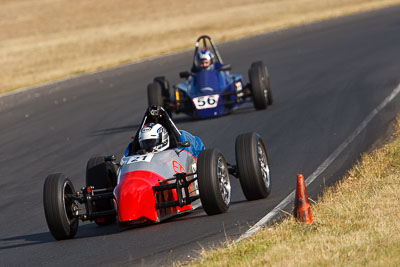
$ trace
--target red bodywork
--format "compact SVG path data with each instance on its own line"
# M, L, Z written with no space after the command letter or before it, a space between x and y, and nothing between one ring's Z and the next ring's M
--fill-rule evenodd
M158 202L169 201L177 201L177 195L175 189L165 192L155 194L152 187L160 185L160 181L165 181L165 178L151 171L145 170L137 170L122 174L121 181L114 190L114 194L117 206L118 219L120 223L137 222L142 222L147 221L158 222L164 217L188 210L192 209L192 205L188 205L181 207L165 208L161 209L157 212L155 208L156 201L156 197L158 198Z

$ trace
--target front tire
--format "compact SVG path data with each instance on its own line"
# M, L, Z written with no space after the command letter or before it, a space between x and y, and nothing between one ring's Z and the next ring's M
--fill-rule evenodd
M237 137L235 146L237 169L240 182L243 192L247 200L253 200L265 198L271 193L271 178L267 154L263 141L258 134L252 132L250 133L242 134Z
M72 197L75 193L75 190L71 181L63 174L58 173L47 176L44 184L43 195L44 210L47 223L50 231L56 240L61 240L73 238L77 232L79 220L76 216L78 213L77 204Z
M116 186L117 181L116 172L114 166L111 162L106 162L103 156L99 157L94 157L89 160L87 164L86 175L86 186L93 186L94 189L113 188ZM94 212L97 212L114 209L113 201L109 199L104 199L93 201L94 208ZM116 216L112 215L108 215L103 218L99 218L95 219L96 224L101 225L99 226L112 224L116 222Z
M197 166L197 173L200 196L203 208L208 215L213 215L223 213L228 210L231 199L231 188L228 169L226 162L222 154L217 149L207 149L201 151L198 157Z

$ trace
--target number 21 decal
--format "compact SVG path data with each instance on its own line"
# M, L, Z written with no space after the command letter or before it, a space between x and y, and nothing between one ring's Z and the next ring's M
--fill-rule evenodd
M129 164L143 161L150 162L154 154L147 154L145 155L138 155L132 156L128 159L127 164Z

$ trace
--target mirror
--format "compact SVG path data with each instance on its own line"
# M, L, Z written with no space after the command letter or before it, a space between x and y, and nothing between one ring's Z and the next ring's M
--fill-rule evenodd
M108 162L111 161L115 161L116 159L115 155L107 155L109 156L104 156L104 161Z
M180 148L190 147L191 143L190 145L190 141L185 141L181 142L178 142L177 146Z
M229 64L225 64L218 68L219 71L230 71L231 69L231 65Z
M190 77L191 73L187 71L184 71L179 73L180 78L186 78Z

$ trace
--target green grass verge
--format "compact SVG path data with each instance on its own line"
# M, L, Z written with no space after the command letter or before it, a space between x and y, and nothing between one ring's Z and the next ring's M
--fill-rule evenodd
M175 266L187 265L192 266L337 266L400 266L400 117L399 115L391 142L378 149L363 155L361 159L336 186L326 189L320 200L312 206L312 213L315 224L311 225L296 222L292 217L286 219L282 222L262 230L253 236L239 243L227 242L223 248L200 252L201 256L197 261L186 263L176 263Z

